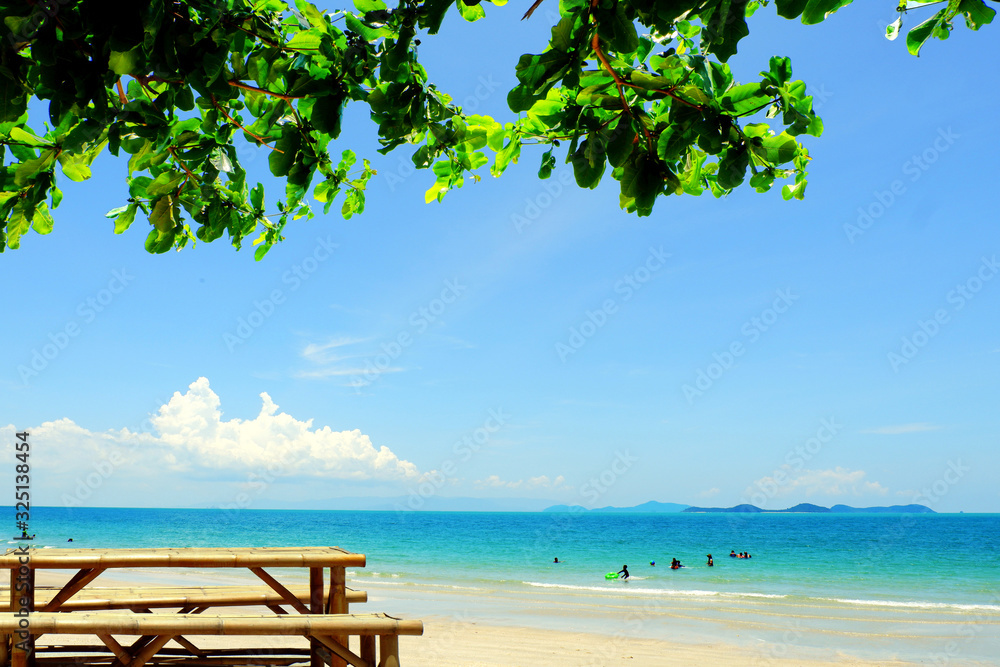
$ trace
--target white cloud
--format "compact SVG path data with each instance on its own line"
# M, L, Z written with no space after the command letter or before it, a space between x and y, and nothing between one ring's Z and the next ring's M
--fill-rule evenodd
M550 480L548 476L544 475L530 478L526 480L508 481L502 480L498 475L491 475L485 479L475 481L474 485L478 488L511 489L556 489L563 488L567 486L565 479L562 475Z
M32 447L50 452L35 465L44 465L46 475L79 475L103 460L111 460L116 468L127 469L133 479L168 473L232 476L243 476L251 472L269 472L273 475L307 477L319 480L396 481L416 479L421 474L414 464L401 459L386 446L376 447L361 430L336 431L327 426L314 429L312 420L302 421L282 412L267 393L261 393L262 407L255 419L222 419L220 398L210 387L208 379L202 377L190 385L185 393L176 392L149 420L151 434L124 429L99 432L90 431L65 418L47 422L31 430Z
M704 498L709 498L713 497L717 495L722 491L717 487L713 487L713 488L703 491L698 495Z
M300 371L295 373L295 377L311 379L320 379L329 377L354 376L358 378L355 382L349 383L350 386L365 386L369 383L359 379L363 376L368 375L399 372L404 369L400 367L387 367L382 369L368 368L326 368L313 371Z
M803 470L793 473L788 466L784 466L771 475L757 480L746 492L747 497L752 498L761 494L771 498L776 498L792 496L806 499L817 496L841 497L846 496L857 497L869 495L885 496L889 491L877 482L866 480L866 473L861 470L851 470L840 467L824 470Z
M863 433L875 434L894 435L940 430L941 426L923 422L905 424L880 427L861 431Z
M303 350L302 355L307 359L319 364L336 362L344 359L356 357L358 355L342 355L337 352L338 348L355 344L355 343L362 342L367 339L351 338L344 337L330 340L325 343L308 343Z
M376 378L383 374L402 372L405 368L398 366L388 366L398 354L390 354L385 344L381 345L383 350L373 354L362 354L361 352L347 353L347 349L370 340L366 338L340 337L321 343L307 343L303 349L302 357L313 366L309 369L299 370L293 374L295 378L308 379L322 379L344 377L351 377L345 385L359 388L367 386Z

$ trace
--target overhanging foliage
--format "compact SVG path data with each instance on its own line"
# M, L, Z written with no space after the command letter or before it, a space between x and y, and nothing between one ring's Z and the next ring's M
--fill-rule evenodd
M804 83L793 79L790 60L773 56L756 82L736 83L726 63L749 32L747 21L767 0L557 0L560 17L545 51L522 56L515 69L519 83L506 98L518 120L503 124L483 115L467 115L431 83L417 58L418 36L437 34L446 13L454 9L471 22L486 16L480 0L402 0L391 10L382 0L354 0L353 9L322 10L304 0L197 0L172 2L164 0L50 0L46 2L0 2L5 33L0 56L0 179L0 249L17 248L29 227L44 235L53 229L52 211L62 200L56 173L76 182L90 178L92 161L105 149L128 160L128 202L108 213L118 234L129 228L140 213L150 224L145 249L158 253L227 234L236 248L252 237L258 260L280 239L288 221L312 215L309 193L328 210L337 201L345 218L364 211L366 185L375 171L350 150L334 150L347 103L367 103L384 152L406 145L417 146L412 162L436 175L425 199L439 199L486 167L499 177L529 143L547 145L538 175L547 179L560 156L571 164L579 187L595 188L606 173L620 184L620 206L627 211L649 216L659 196L710 193L720 197L745 183L762 193L782 178L784 199L804 197L809 155L797 137L823 133ZM944 5L907 35L907 47L915 56L928 37L946 38L959 14L974 31L996 15L982 0L903 2L887 37L894 38L909 7ZM240 153L253 146L269 151L269 171L286 182L284 198L268 213L262 184L248 184ZM774 0L778 14L808 24L820 22L852 0ZM47 123L29 123L28 105L32 97L47 103Z

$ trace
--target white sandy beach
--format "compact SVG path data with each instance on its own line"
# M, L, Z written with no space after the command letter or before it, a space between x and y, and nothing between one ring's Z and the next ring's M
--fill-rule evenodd
M834 665L901 667L912 665L940 665L974 667L1000 664L996 662L964 658L960 646L949 655L944 648L940 653L923 652L923 659L900 659L886 650L873 659L872 653L879 653L879 640L888 633L900 634L898 629L870 624L867 633L853 633L842 646L817 648L801 640L808 632L785 634L786 641L765 642L746 633L747 626L732 625L729 637L686 635L683 642L643 636L641 627L627 633L613 630L621 625L620 610L608 609L602 631L594 631L595 616L592 610L580 622L581 632L545 627L518 627L514 616L509 624L477 617L475 607L463 604L460 614L414 613L413 609L398 610L400 596L369 592L369 603L355 607L358 612L383 612L405 618L423 620L424 636L400 638L401 665L415 667L518 667L522 666L583 667L623 666L638 667L683 666L726 667L734 665L762 665L815 667ZM94 586L140 586L152 583L148 575L134 577L123 571L94 582ZM163 582L192 585L224 583L228 576L221 581L205 581L202 573L180 574L174 571L165 573ZM198 637L196 643L202 647L239 646L240 637ZM40 574L38 585L49 586L62 584L68 578L48 572ZM278 646L301 641L284 638L253 638L256 645ZM576 620L561 610L553 610L562 627L574 627ZM761 623L775 623L773 636L779 636L784 619L763 619ZM255 608L227 608L225 613L261 613ZM438 611L448 608L447 597L432 604ZM524 618L538 619L538 608Z

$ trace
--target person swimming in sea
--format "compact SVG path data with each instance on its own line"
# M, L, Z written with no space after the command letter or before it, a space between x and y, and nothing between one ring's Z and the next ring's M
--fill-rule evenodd
M714 566L714 562L711 554L707 554L707 566L712 567Z
M736 554L735 550L731 550L731 552L729 556L732 558L737 558L737 554Z
M682 567L683 567L681 563L678 559L674 558L673 557L671 565L671 569L678 569Z
M627 569L627 565L623 565L623 568L618 573L622 579L626 580L627 581L628 580L630 575Z
M553 562L557 564L560 562L558 558L559 557L555 557Z

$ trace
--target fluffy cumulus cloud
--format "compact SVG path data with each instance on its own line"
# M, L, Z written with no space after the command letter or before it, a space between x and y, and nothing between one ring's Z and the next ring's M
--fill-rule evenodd
M377 447L360 430L336 431L327 426L315 429L311 420L303 421L281 411L268 394L261 393L262 408L254 419L223 419L220 398L211 388L207 379L202 377L190 385L185 393L176 392L143 427L134 431L126 428L97 432L88 430L65 418L47 422L31 430L31 439L48 476L111 476L111 470L128 469L132 479L148 479L151 474L169 473L222 478L244 476L248 473L265 471L277 476L340 480L404 481L419 478L420 472L413 463L401 459L386 446ZM1 434L13 433L13 426L0 427ZM12 438L5 438L7 449Z
M792 471L787 466L774 471L772 475L761 478L748 488L745 495L755 504L764 506L760 499L793 497L799 501L819 497L845 497L884 496L889 490L877 482L867 480L865 470L851 470L840 467L824 470L810 470Z
M277 469L288 475L301 475L341 479L358 479L402 480L417 477L419 472L414 464L400 459L385 446L375 447L368 436L358 430L336 431L327 426L314 430L312 420L302 421L282 412L267 393L261 393L262 407L256 418L249 420L222 420L219 396L212 391L206 378L198 378L185 394L175 393L151 421L160 441L170 448L179 465L212 469L228 469L234 466L252 469Z
M484 479L473 482L477 488L484 489L519 489L523 490L542 489L559 489L567 486L565 478L561 475L552 480L546 475L513 481L507 481L502 479L496 475L492 475Z

